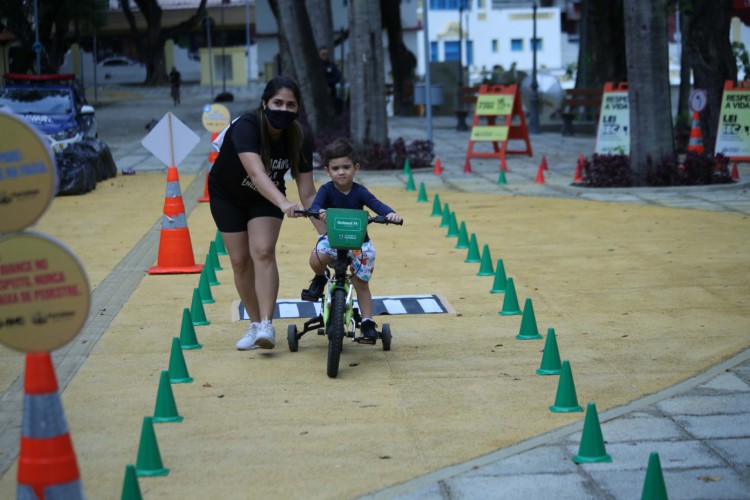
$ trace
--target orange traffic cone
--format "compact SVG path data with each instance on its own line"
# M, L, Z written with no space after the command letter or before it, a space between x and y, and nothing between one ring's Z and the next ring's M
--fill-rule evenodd
M84 495L77 462L59 394L57 381L50 353L27 353L26 358L24 409L18 467L18 498L50 498L83 499Z
M541 184L545 183L544 172L544 170L543 165L540 165L538 169L537 178L536 176L535 183Z
M148 274L167 274L200 273L204 266L195 263L190 235L179 183L179 177L177 168L173 166L168 168L167 184L157 265L152 267L148 270Z
M735 181L739 181L740 179L738 169L737 162L733 162L733 167L731 173L731 179Z
M206 177L204 187L204 193L203 197L199 198L198 201L201 202L208 202L210 201L210 197L208 187L208 182L210 171L206 173Z
M439 155L436 160L435 166L433 172L434 175L440 175L444 172L443 171L441 164L441 159L440 161Z
M540 168L545 171L547 171L549 170L546 158L546 155L544 155L540 164Z
M692 152L699 154L704 154L704 148L702 138L702 133L699 116L698 112L693 112L693 119L687 151Z
M218 133L214 132L212 132L211 139L211 145L209 153L208 160L209 164L213 165L213 164L218 156L218 151L214 149L213 145L213 141L218 137Z
M573 184L583 184L584 180L582 176L582 171L584 163L585 165L585 160L582 153L577 163L575 171L574 176Z

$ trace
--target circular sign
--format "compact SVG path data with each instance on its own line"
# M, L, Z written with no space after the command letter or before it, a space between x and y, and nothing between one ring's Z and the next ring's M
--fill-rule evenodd
M693 112L701 112L705 107L707 103L707 92L702 89L696 89L691 92L689 97L689 101L690 107Z
M51 237L31 232L11 234L0 238L0 344L26 352L49 352L66 344L80 332L87 318L90 305L90 287L85 271L76 257L64 246Z
M56 192L57 184L57 170L47 141L29 125L17 117L0 111L0 128L3 132L0 136L0 233L18 231L26 228L35 223L48 207Z
M224 105L218 104L206 104L203 109L202 122L204 126L208 131L218 133L222 131L230 122L231 116L229 110Z

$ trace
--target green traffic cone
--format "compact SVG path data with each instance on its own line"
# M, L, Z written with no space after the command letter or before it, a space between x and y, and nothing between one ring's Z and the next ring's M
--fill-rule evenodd
M539 375L559 375L561 372L561 362L554 328L548 328L543 354L540 366L541 367L535 371Z
M444 206L442 213L442 217L441 222L439 227L443 228L444 227L449 227L450 222L450 218L451 212L448 203L445 203Z
M530 298L526 298L519 334L516 337L517 340L529 340L542 339L542 337L539 333L534 313L532 302Z
M507 182L504 170L501 167L499 177L497 183L499 185L503 185L507 184Z
M211 257L213 265L214 270L217 271L224 269L221 266L218 256L215 242L211 241L209 245L209 253Z
M456 217L455 212L452 212L450 216L449 226L448 227L448 231L446 235L447 238L454 237L459 237L459 231Z
M505 316L522 314L518 302L514 285L513 278L508 277L506 284L506 289L503 302L502 309L498 314Z
M570 364L568 360L564 360L562 366L562 371L559 381L554 405L549 407L552 412L564 413L575 412L583 412L583 408L578 404L577 397Z
M172 345L169 364L169 373L170 383L174 384L179 383L193 383L193 378L189 375L179 338L173 337Z
M202 303L206 304L209 303L214 303L215 301L213 298L207 274L204 268L201 272L199 280L199 287L198 287L201 298Z
M210 321L207 320L201 297L200 292L198 288L194 288L193 296L192 300L192 304L190 312L194 326L209 325Z
M182 321L180 335L180 339L181 349L186 350L202 349L202 345L198 342L189 308L184 308Z
M428 198L426 192L425 186L423 182L421 182L418 196L417 201L419 203L424 202L428 202Z
M153 426L153 418L150 416L145 416L143 422L136 464L136 472L137 476L165 476L169 474L169 469L163 467L163 465Z
M415 191L416 189L414 179L413 180L413 175L409 171L406 189L407 192Z
M126 468L121 496L121 500L142 500L142 496L137 477L135 467L133 464L127 464Z
M217 255L228 255L228 254L227 250L223 241L223 238L219 230L217 229L216 233L215 240L214 240L217 253Z
M209 285L214 286L221 285L217 278L213 265L213 260L211 257L210 252L206 257L204 268L206 272L208 280Z
M457 243L455 247L457 249L469 249L469 242L468 235L465 222L462 221L460 226Z
M585 418L582 436L578 454L573 457L574 463L599 463L612 462L611 456L606 453L605 445L602 434L597 411L594 403L588 403Z
M652 452L650 455L644 483L642 493L641 500L667 500L668 496L660 462L659 456L657 452Z
M404 162L404 167L403 171L404 175L407 175L411 173L411 169L410 165L409 160L407 157Z
M498 293L505 293L506 287L507 277L504 269L503 260L498 258L493 285L491 291L489 292L493 294Z
M470 239L469 247L465 261L465 263L476 263L480 262L480 258L476 236L474 233L472 233Z
M443 213L441 207L441 202L438 194L435 194L433 202L433 207L431 215L431 217L441 217Z
M482 254L480 268L477 276L494 276L494 271L489 247L486 243L483 248L483 252Z
M154 423L180 422L184 419L178 413L169 377L169 373L166 369L161 371L159 386L153 419Z

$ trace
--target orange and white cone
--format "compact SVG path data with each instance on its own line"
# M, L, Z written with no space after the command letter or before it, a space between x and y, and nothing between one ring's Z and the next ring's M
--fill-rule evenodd
M543 165L539 165L537 176L534 183L541 184L545 183L544 170L544 169Z
M585 160L582 154L578 160L574 174L573 184L583 184L584 180L582 175L582 171L585 161Z
M166 193L164 207L157 265L152 267L148 270L148 274L185 274L200 273L204 266L196 265L181 192L177 168L173 166L168 168Z
M440 175L444 172L443 171L441 164L441 159L440 161L439 155L436 160L435 166L433 172L434 175Z
M208 158L208 163L212 166L218 156L219 152L218 150L214 150L213 143L214 140L218 137L218 133L214 132L212 132L211 139L211 145Z
M733 167L731 173L731 179L735 181L739 181L740 179L739 175L737 162L733 162Z
M699 115L698 112L694 112L693 115L692 127L691 128L689 142L687 149L688 152L693 152L697 154L704 154L704 148L702 138L702 133Z
M27 353L24 389L24 402L22 430L18 468L18 477L17 498L41 499L60 498L76 500L85 498L76 457L64 414L53 364L49 353Z

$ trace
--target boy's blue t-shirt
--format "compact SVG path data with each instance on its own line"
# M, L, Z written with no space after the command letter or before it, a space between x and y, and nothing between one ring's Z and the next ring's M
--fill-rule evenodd
M377 215L384 216L395 211L379 200L368 190L362 185L354 182L351 189L348 194L344 194L335 187L332 180L318 188L316 196L310 208L313 211L318 211L322 209L336 208L349 209L356 209L360 210L366 207L374 211ZM365 241L370 240L367 235Z

